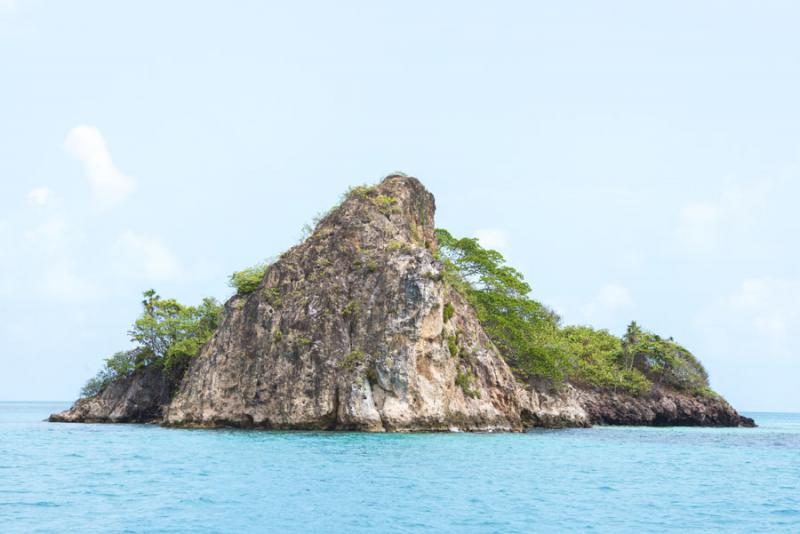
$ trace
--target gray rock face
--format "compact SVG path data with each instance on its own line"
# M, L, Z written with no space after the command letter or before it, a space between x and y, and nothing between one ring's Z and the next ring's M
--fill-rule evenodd
M740 424L740 417L726 402L713 399L692 399L660 392L647 400L586 391L568 385L553 393L541 384L520 384L481 328L473 309L442 280L442 265L435 259L434 198L417 179L401 176L390 176L374 188L355 188L340 206L324 218L306 241L285 253L268 269L258 289L247 295L238 295L227 301L222 326L191 364L171 401L167 381L155 370L145 370L109 386L97 398L81 400L67 412L50 417L54 421L160 421L169 426L382 431L518 431L530 426L571 427L595 424Z
M166 415L166 424L186 426L232 426L274 428L347 429L372 431L459 430L516 430L521 428L513 375L485 336L468 305L441 281L441 264L434 260L434 198L415 178L389 177L375 188L354 191L343 204L323 220L309 240L285 253L268 271L259 289L250 295L236 297L227 303L224 324L192 365ZM443 310L449 303L454 315L445 323Z
M159 422L163 419L164 407L170 402L170 385L164 374L158 368L147 368L138 371L127 377L111 383L97 396L78 400L69 410L49 416L49 421L54 422L126 423L142 423Z

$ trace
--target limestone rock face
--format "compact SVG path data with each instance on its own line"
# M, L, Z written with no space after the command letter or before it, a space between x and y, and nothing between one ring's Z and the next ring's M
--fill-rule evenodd
M61 413L50 415L49 422L128 423L139 423L160 422L163 416L164 408L170 401L170 383L159 368L147 368L137 371L129 376L111 383L97 396L78 400L71 408Z
M434 198L417 179L393 175L374 188L355 188L341 205L321 221L312 235L270 266L258 291L229 300L221 328L192 364L165 417L166 424L185 426L230 426L295 429L346 429L376 431L455 430L517 430L521 428L515 378L480 328L471 308L442 282L441 264L435 260ZM445 306L453 312L446 322Z
M517 393L520 400L521 411L520 415L526 428L536 427L553 428L588 427L592 424L591 414L584 408L579 390L568 384L562 386L556 391L551 391L546 384L530 384L525 387L519 387Z

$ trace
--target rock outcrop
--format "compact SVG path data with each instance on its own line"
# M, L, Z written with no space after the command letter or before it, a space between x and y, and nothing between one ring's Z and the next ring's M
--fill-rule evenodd
M78 400L71 408L58 414L50 415L50 422L127 423L157 423L163 420L164 411L170 400L170 383L160 368L151 367L139 370L128 376L111 383L97 396Z
M339 207L321 221L313 235L271 265L260 287L253 293L229 300L222 327L193 363L165 417L166 424L185 426L231 426L292 429L343 429L372 431L465 430L517 430L521 428L514 376L484 334L468 304L442 282L441 264L434 259L434 198L416 179L394 176L374 188L355 189Z
M559 427L598 424L682 424L729 425L748 424L725 401L714 398L694 398L661 390L643 399L579 389L568 385L553 393L540 385L519 383L482 329L471 306L443 280L442 264L435 259L434 198L417 179L391 175L375 187L352 189L341 205L321 220L310 237L281 256L267 271L257 290L228 300L221 327L192 363L171 399L168 381L155 377L159 372L145 370L107 387L97 398L79 400L71 410L51 417L52 421L162 422L168 426L381 431L517 431L532 426Z
M697 397L673 390L656 388L648 394L634 396L604 391L585 390L580 392L578 402L584 407L592 424L612 425L677 426L705 426L720 427L743 426L750 427L755 426L753 419L741 416L721 397L709 396Z

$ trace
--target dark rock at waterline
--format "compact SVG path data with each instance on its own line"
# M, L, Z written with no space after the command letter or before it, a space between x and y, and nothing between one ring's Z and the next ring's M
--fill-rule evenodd
M48 420L52 422L126 423L146 423L161 422L165 406L170 402L170 382L159 367L152 366L148 368L137 370L131 375L110 383L95 397L79 399L69 410L51 415Z
M663 388L655 388L653 391L640 396L604 391L582 390L580 402L587 412L592 424L611 425L683 426L736 427L736 426L751 427L756 425L751 418L740 416L728 402L719 396L709 395L698 396Z

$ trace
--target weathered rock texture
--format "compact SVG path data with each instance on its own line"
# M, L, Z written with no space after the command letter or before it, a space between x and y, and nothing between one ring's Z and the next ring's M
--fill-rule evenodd
M374 431L516 431L532 426L558 427L600 424L679 424L736 425L743 421L726 402L715 399L697 399L662 391L644 399L586 391L567 386L554 393L539 385L519 383L484 333L471 307L442 280L442 265L435 259L434 198L417 179L391 175L375 188L357 188L321 222L306 241L288 251L270 266L259 288L251 294L235 296L227 302L222 326L193 362L170 403L168 386L135 376L108 387L98 398L80 401L71 409L50 419L61 421L133 421L160 420L172 426L268 428L273 429L332 429Z
M322 221L311 237L289 251L270 267L260 288L250 295L235 297L227 303L224 322L214 338L193 363L164 420L173 425L409 431L420 430L515 430L521 427L514 377L488 341L467 304L441 281L441 266L434 258L434 198L415 178L390 177L374 189L353 191L345 202ZM449 303L455 311L451 319L444 322L444 308ZM452 355L449 346L457 336L457 352Z
M656 389L651 393L636 397L628 395L606 392L583 391L579 392L579 402L584 408L593 424L618 425L681 426L756 426L752 419L741 416L721 397L695 397L674 390Z
M170 383L159 368L147 368L138 371L127 377L111 383L97 396L78 400L69 410L50 416L49 420L53 422L91 422L114 423L145 423L162 421L165 407L170 401Z

